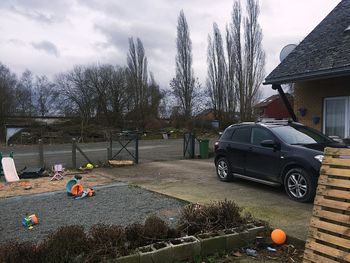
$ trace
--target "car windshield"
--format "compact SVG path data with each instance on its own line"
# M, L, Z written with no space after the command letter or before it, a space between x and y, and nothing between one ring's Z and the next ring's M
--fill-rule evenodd
M300 144L309 144L324 143L328 143L333 142L331 139L319 132L315 130L302 126L280 126L272 128L275 133L285 142L289 144L295 145Z

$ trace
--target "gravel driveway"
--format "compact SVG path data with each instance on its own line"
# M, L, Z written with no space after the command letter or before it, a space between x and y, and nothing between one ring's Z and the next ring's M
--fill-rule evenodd
M59 192L40 194L29 196L15 197L0 199L0 243L11 239L19 241L30 241L37 242L41 240L48 234L61 226L78 224L83 226L88 230L93 224L100 223L126 225L136 222L143 222L148 215L152 214L156 214L163 218L170 224L175 224L180 210L185 203L175 199L122 183L118 183L111 185L99 187L98 186L96 196L79 200L75 200L64 192ZM39 224L35 226L31 231L22 226L21 221L24 215L36 213L39 219Z

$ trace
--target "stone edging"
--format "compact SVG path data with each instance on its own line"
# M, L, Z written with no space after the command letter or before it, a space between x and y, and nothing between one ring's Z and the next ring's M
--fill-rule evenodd
M261 226L247 225L247 229L243 231L238 231L238 228L230 229L216 233L209 233L199 234L197 237L193 236L188 236L175 239L168 242L162 242L143 247L138 248L135 254L130 255L111 260L108 262L119 263L172 263L194 258L196 256L204 256L212 254L219 251L236 249L248 245L254 241L258 233L266 230L266 226Z

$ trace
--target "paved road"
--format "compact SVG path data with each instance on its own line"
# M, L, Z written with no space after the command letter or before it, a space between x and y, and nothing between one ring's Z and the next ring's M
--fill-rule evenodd
M167 140L139 140L139 162L142 163L155 161L176 160L183 158L183 139L171 139ZM21 169L26 166L39 166L39 149L38 145L17 145L9 147L0 147L0 152L3 152L6 157L12 150L14 153L15 161L17 169ZM53 164L62 163L66 167L72 167L72 144L57 144L55 145L44 145L44 157L46 166L50 168ZM109 147L109 143L105 142L100 142L96 143L88 143L78 144L83 151L90 158L92 162L96 163L107 160L107 147ZM87 162L79 152L77 152L77 164L80 166ZM117 142L113 142L113 155L117 153L121 148L121 145ZM128 144L127 149L133 154L135 154L135 146L133 142ZM120 155L121 159L130 159L130 157L124 149Z

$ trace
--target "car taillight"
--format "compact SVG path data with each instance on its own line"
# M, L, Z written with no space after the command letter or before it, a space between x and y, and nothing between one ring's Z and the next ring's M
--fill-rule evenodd
M214 147L215 152L219 147L219 142L217 142L219 141L215 142Z

